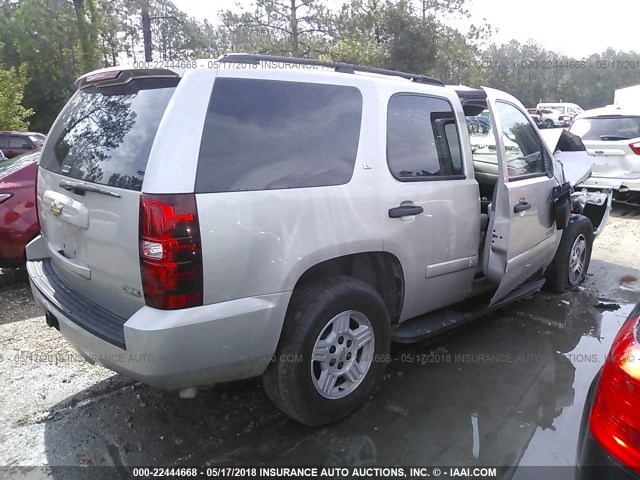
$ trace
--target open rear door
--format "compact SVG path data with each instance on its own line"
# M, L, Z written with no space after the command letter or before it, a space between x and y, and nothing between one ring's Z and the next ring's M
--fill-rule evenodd
M498 159L498 177L489 214L490 218L483 259L483 268L486 277L499 285L490 304L495 304L539 272L551 262L556 251L557 239L553 205L550 199L553 188L559 184L553 173L553 159L533 122L520 102L512 96L499 91L483 87L487 95L487 102L490 111Z

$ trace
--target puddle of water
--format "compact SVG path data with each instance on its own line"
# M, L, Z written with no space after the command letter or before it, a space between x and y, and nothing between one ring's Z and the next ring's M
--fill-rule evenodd
M538 295L432 345L397 349L384 381L374 399L356 414L335 426L293 434L288 422L267 432L257 432L230 442L222 455L206 460L255 464L386 465L573 465L584 398L591 382L604 360L614 336L633 306L624 304L615 312L596 310L598 299L582 292L563 295L564 303L555 296Z

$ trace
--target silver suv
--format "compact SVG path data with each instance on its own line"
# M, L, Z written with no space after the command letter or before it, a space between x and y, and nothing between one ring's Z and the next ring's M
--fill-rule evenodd
M448 87L431 78L399 72L307 60L249 55L227 55L215 61L198 61L194 68L106 69L79 78L78 89L56 121L45 143L39 168L37 198L42 235L28 245L28 269L34 296L47 318L86 359L159 388L178 390L186 399L210 384L262 375L267 393L282 412L307 425L322 425L341 419L365 402L382 376L389 357L390 341L416 342L536 291L545 283L554 290L569 289L585 280L594 235L606 219L610 195L594 193L576 198L557 158L546 147L525 109L515 98L495 90ZM465 120L489 109L492 128L472 145Z

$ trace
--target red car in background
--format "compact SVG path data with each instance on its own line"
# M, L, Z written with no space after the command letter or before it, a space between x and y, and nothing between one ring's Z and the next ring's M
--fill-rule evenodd
M32 132L0 131L0 149L8 159L19 155L42 147L46 138L46 136L40 133Z
M37 172L37 163L40 156L40 148L13 158L0 161L0 267L14 267L21 266L25 261L25 245L39 233L39 227L36 211L35 196L35 187Z

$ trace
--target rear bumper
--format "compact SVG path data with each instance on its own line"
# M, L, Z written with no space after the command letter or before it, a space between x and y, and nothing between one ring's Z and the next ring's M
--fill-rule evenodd
M593 175L581 185L588 187L601 188L605 187L612 188L615 190L625 189L625 188L631 191L640 191L640 178L612 177L603 177L592 174Z
M78 315L91 316L92 309L79 310L80 296L73 302L58 293L64 286L48 289L43 286L42 275L37 273L38 262L49 262L48 258L26 262L35 302L56 319L61 333L85 359L152 386L165 389L178 389L210 385L216 383L258 376L265 370L275 353L290 296L290 292L241 299L189 309L165 311L144 306L122 324L123 344L117 346L107 334L89 331L101 318L78 321ZM51 285L60 280L51 275L46 279Z

